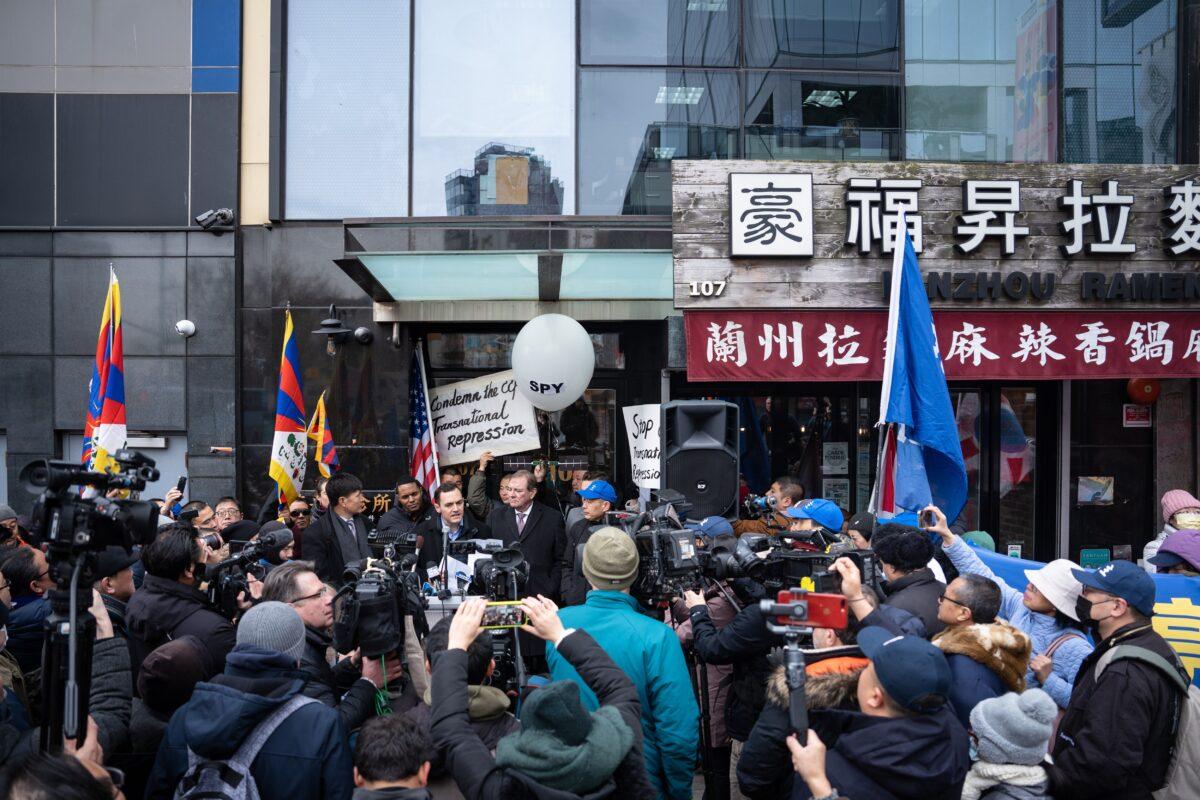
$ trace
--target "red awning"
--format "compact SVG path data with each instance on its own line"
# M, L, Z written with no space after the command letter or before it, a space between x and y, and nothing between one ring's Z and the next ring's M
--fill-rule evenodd
M952 380L997 379L1048 380L1147 377L1170 378L1200 378L1200 311L1062 311L1031 308L1023 311L986 311L934 310L939 352L947 377ZM829 381L881 379L887 320L886 310L801 310L793 311L685 311L688 381Z

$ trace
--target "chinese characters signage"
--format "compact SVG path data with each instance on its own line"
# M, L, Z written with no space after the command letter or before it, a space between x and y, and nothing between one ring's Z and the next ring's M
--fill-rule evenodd
M729 203L731 212L732 254L740 256L809 256L813 255L812 198L812 175L796 174L735 174L730 175Z
M1181 312L1042 311L1012 312L947 310L934 313L940 359L948 379L1084 379L1134 375L1149 377L1200 377L1200 314ZM712 312L690 311L685 314L689 381L811 380L880 380L882 373L887 317L885 310L847 313L819 311L773 312Z

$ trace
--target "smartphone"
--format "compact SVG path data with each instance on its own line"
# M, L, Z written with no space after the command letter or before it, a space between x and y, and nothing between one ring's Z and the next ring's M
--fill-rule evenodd
M848 623L848 606L846 598L842 594L806 592L794 589L779 591L775 603L768 600L759 601L762 611L775 619L769 620L780 626L829 628L838 630L846 628Z
M182 495L186 486L187 482L187 476L179 476L176 486L176 490Z
M521 608L520 601L499 601L487 603L482 619L481 629L499 629L519 627L527 623L525 611Z
M923 510L920 515L920 525L924 528L932 528L936 523L936 514L931 510Z

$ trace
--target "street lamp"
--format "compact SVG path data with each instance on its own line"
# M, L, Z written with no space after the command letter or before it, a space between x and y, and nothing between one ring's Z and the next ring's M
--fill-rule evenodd
M329 316L321 322L319 328L311 332L315 334L327 336L326 353L331 357L337 356L338 344L354 332L345 326L338 317L335 304L330 304L328 312Z

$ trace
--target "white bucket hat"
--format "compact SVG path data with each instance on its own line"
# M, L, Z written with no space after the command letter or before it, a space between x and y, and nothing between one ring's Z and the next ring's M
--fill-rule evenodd
M1050 602L1058 610L1075 621L1079 621L1075 606L1083 587L1073 576L1071 569L1080 569L1079 565L1067 559L1057 559L1036 570L1024 570L1027 578Z

